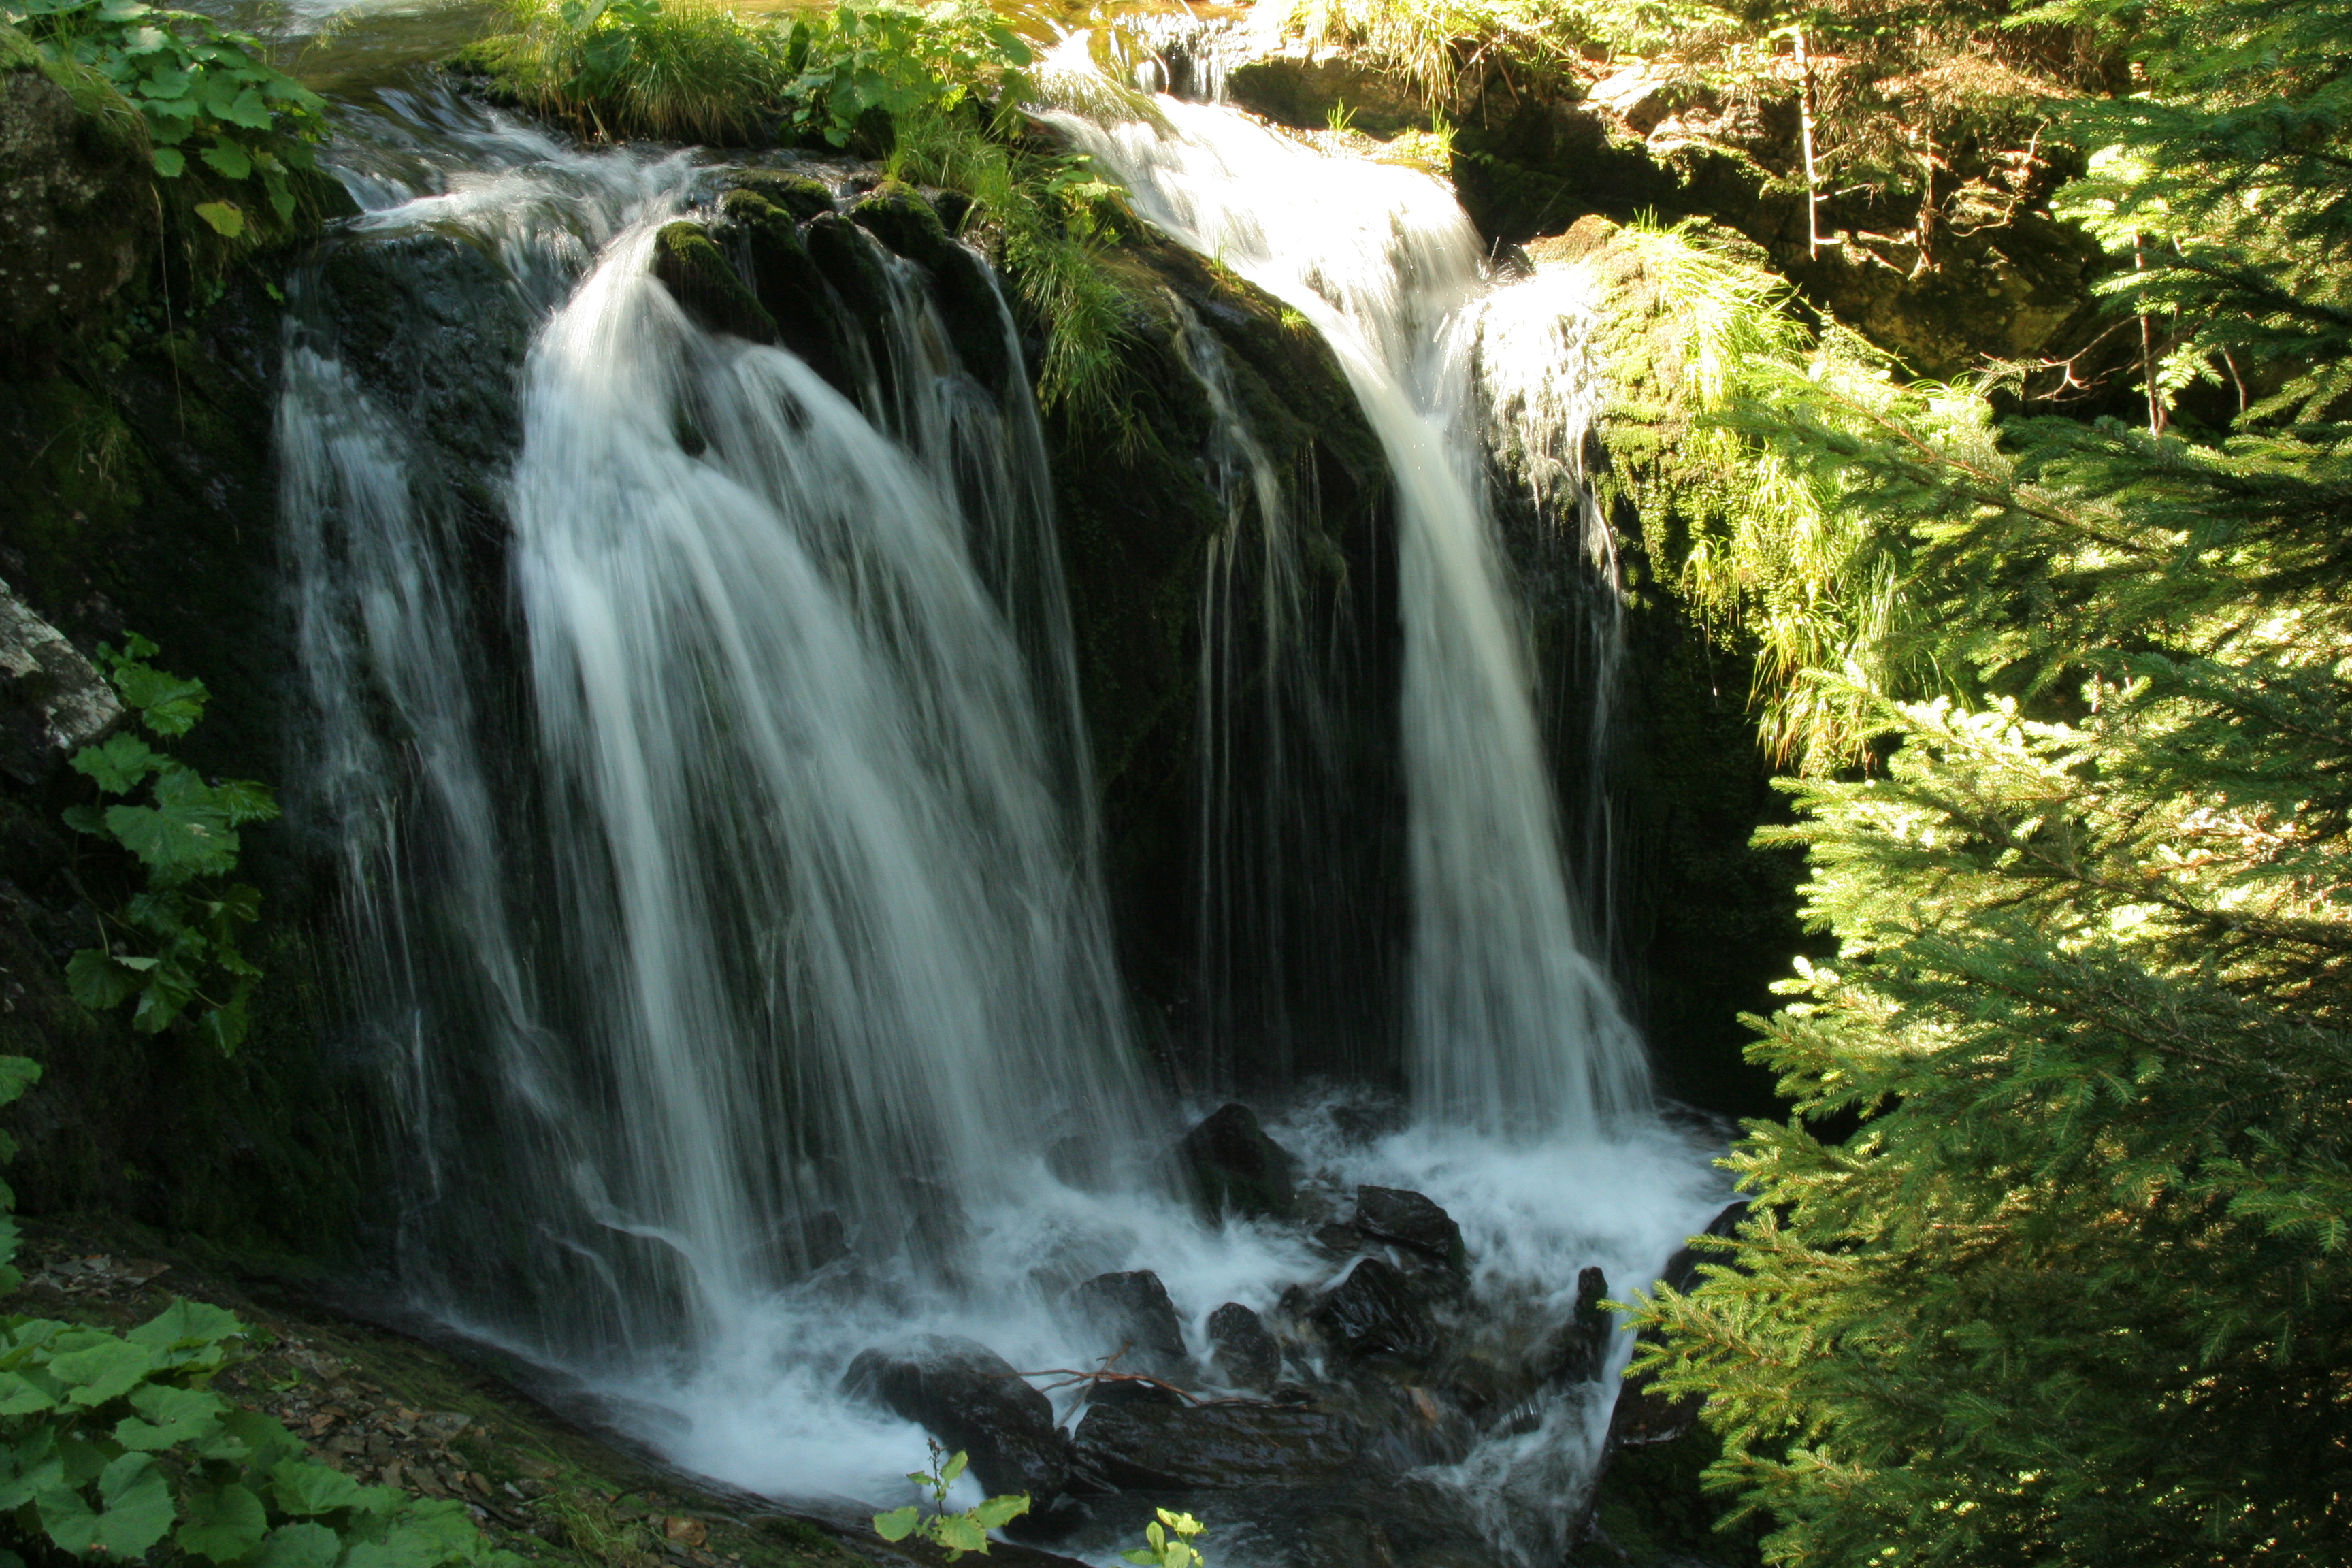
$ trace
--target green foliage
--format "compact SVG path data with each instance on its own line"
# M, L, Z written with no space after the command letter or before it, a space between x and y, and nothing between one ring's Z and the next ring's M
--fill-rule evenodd
M1123 1552L1123 1559L1139 1568L1203 1568L1205 1558L1192 1543L1205 1531L1205 1527L1191 1514L1156 1508L1156 1521L1146 1526L1147 1546Z
M912 1536L943 1548L950 1563L969 1552L988 1553L988 1532L1029 1511L1031 1498L1026 1494L992 1497L967 1510L951 1514L947 1509L948 1491L967 1468L968 1454L961 1450L949 1458L935 1441L930 1446L932 1463L929 1472L909 1472L907 1479L932 1494L929 1512L918 1504L874 1516L873 1527L885 1542L896 1542Z
M1839 938L1833 962L1803 967L1754 1049L1800 1110L1788 1126L1752 1121L1730 1157L1757 1215L1688 1294L1665 1291L1641 1316L1667 1341L1644 1358L1669 1392L1705 1393L1726 1450L1711 1479L1774 1519L1767 1558L1807 1564L2336 1564L2352 1520L2352 472L2330 350L2347 267L2330 230L2345 183L2327 130L2308 159L2248 126L2321 121L2352 79L2352 15L2339 1L2302 15L2266 5L2158 11L2142 69L2158 92L2145 107L2085 109L2077 123L2122 137L2067 200L2112 215L2111 237L2177 221L2126 301L2176 300L2207 355L2265 344L2280 396L2251 398L2227 430L2021 418L2000 427L1952 388L1814 392L1772 384L1717 422L1836 500L1892 585L1909 657L1804 667L1793 678L1836 693L1880 772L1791 783L1802 822L1763 837L1809 850L1808 919ZM1849 601L1878 590L1855 574L1816 574L1820 593Z
M791 75L782 37L770 25L699 0L510 0L501 17L509 29L475 45L466 58L532 110L603 137L645 136L737 143L755 137L773 117L773 107Z
M83 1561L139 1561L168 1543L181 1554L229 1568L519 1568L520 1558L489 1549L459 1502L414 1500L396 1489L362 1487L331 1468L304 1459L301 1442L274 1419L236 1405L209 1386L239 1355L247 1330L230 1311L207 1304L180 1300L126 1333L27 1317L0 1318L0 1518L5 1531ZM0 1058L0 1104L14 1102L38 1076L38 1066L22 1058ZM0 1284L12 1290L22 1279L10 1264L18 1241L12 1222L0 1235Z
M950 116L977 95L1010 107L1028 99L1031 88L1023 73L1034 60L1034 51L984 5L951 0L923 10L887 5L858 5L846 0L828 16L795 21L790 31L789 57L797 74L786 92L791 124L837 147L846 145L877 112L893 121L916 111Z
M236 868L241 848L237 828L278 816L272 792L251 780L211 781L128 731L76 752L69 765L92 781L101 797L125 797L121 805L72 806L64 819L79 832L112 842L134 855L146 868L147 888L110 918L105 947L79 950L67 964L67 977L77 1002L100 1011L134 1001L133 1027L152 1035L183 1022L194 1006L196 1032L225 1054L232 1054L248 1030L247 1003L261 973L238 950L238 932L258 916L259 892L248 885L224 881ZM160 672L144 661L159 650L134 634L122 650L100 649L117 693L155 739L177 739L199 721L207 694L201 682ZM143 788L148 805L132 800Z
M203 222L230 255L282 230L298 208L292 175L314 167L312 147L327 136L324 100L268 63L259 41L196 13L158 8L135 0L0 0L0 19L21 30L47 58L93 82L102 82L136 111L157 174L167 182L176 203Z

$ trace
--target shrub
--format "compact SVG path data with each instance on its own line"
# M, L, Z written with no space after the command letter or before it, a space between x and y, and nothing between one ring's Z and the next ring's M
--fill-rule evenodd
M159 8L136 0L0 0L0 16L30 41L86 109L138 127L175 206L196 218L218 239L217 256L232 256L284 235L299 206L296 180L315 166L312 147L328 134L323 100L268 62L259 41L196 13Z

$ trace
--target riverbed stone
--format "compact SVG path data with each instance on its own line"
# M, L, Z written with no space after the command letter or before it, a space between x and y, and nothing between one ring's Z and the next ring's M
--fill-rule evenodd
M762 343L773 343L777 338L777 323L757 297L741 280L702 224L679 219L663 226L656 239L650 270L675 296L688 316L708 331L730 334Z
M949 1449L968 1452L971 1472L990 1495L1027 1492L1039 1505L1066 1489L1070 1479L1070 1445L1056 1425L1050 1401L1019 1376L1017 1370L990 1349L970 1339L925 1334L891 1346L870 1348L855 1358L842 1379L843 1390L921 1426Z
M23 784L35 784L50 775L66 755L100 740L121 722L126 713L107 679L55 628L38 616L4 582L0 582L0 768Z
M1122 1488L1160 1489L1226 1489L1315 1481L1341 1474L1360 1453L1361 1441L1344 1418L1318 1410L1247 1404L1207 1405L1126 1405L1091 1410L1078 1429L1075 1449L1079 1461Z
M1289 1215L1296 1207L1295 1159L1265 1132L1254 1110L1236 1101L1222 1107L1187 1132L1181 1151L1210 1210L1280 1217Z
M1072 1312L1095 1337L1098 1355L1118 1354L1112 1370L1169 1377L1181 1375L1190 1361L1181 1320L1161 1279L1151 1270L1136 1270L1095 1276L1074 1288L1065 1300Z
M1324 1294L1313 1310L1312 1320L1331 1347L1344 1354L1359 1358L1386 1356L1420 1365L1433 1359L1439 1348L1438 1326L1421 1293L1401 1269L1379 1258L1360 1258L1345 1279Z
M1213 1360L1218 1371L1230 1384L1269 1392L1279 1380L1283 1358L1280 1344L1257 1313L1242 1303L1228 1301L1216 1308L1208 1320L1207 1333L1214 1348Z
M1416 1191L1360 1184L1357 1190L1354 1227L1369 1238L1396 1244L1458 1270L1465 1266L1465 1250L1459 1225L1436 1203Z

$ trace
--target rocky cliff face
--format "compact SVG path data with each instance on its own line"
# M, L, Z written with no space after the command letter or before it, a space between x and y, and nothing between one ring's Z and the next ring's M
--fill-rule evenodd
M25 353L100 318L152 251L156 213L143 132L134 115L89 111L52 76L17 34L0 27L0 341Z

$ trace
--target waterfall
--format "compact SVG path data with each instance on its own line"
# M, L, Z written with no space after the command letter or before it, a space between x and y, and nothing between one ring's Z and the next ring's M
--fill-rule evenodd
M1161 98L1158 121L1103 124L1065 114L1056 122L1132 192L1139 212L1184 245L1227 266L1301 311L1330 342L1388 453L1398 492L1404 663L1402 710L1412 904L1411 1071L1415 1103L1425 1115L1495 1131L1591 1134L1647 1099L1643 1050L1581 930L1539 740L1519 613L1505 584L1485 474L1483 419L1471 369L1478 333L1454 327L1485 293L1479 240L1448 191L1417 172L1323 155L1226 110Z
M280 420L298 618L327 777L320 806L340 824L374 1026L394 1047L413 1163L411 1278L437 1310L562 1351L644 1353L724 1337L753 1303L848 1247L936 1276L961 1268L973 1237L959 1218L1069 1171L1111 1172L1140 1143L1144 1099L1106 939L1042 446L1025 384L984 388L961 368L910 264L876 251L898 297L887 369L854 404L793 355L698 328L648 270L659 223L691 205L698 172L680 162L646 189L644 164L622 154L544 158L462 182L523 190L557 221L517 232L518 200L470 201L462 187L386 205L361 226L378 237L455 227L502 257L514 295L544 310L522 372L519 447L501 490L505 589L484 591L425 449L339 363L329 300L299 312ZM578 197L582 184L628 195L614 213ZM520 665L520 689L501 679L499 637Z

